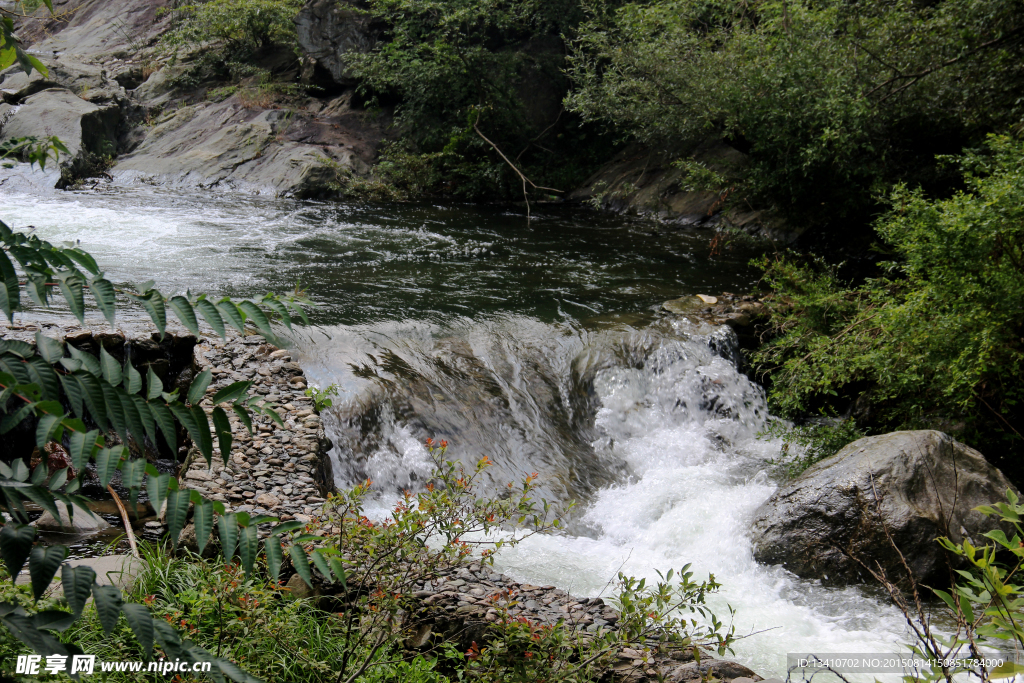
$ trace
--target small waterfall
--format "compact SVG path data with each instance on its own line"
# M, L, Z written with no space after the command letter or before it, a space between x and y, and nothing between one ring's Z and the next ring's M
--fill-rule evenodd
M341 486L369 476L383 492L416 485L430 470L422 445L427 436L451 441L450 455L472 462L485 454L497 463L491 479L496 486L531 471L540 472L541 495L561 501L575 499L579 505L564 534L533 538L498 555L497 565L517 579L537 584L554 584L581 595L605 595L618 570L655 579L657 572L691 563L698 576L712 573L726 588L711 601L721 618L730 603L736 610L737 633L748 636L736 645L737 658L763 674L784 675L786 652L888 652L905 638L902 617L869 590L858 587L833 589L754 562L747 528L755 509L775 491L767 461L778 454L780 444L756 438L768 415L763 391L737 368L731 331L696 325L681 319L649 317L641 327L550 324L519 316L496 316L486 320L450 319L445 321L330 328L303 344L304 365L314 379L343 386L344 397L326 418Z

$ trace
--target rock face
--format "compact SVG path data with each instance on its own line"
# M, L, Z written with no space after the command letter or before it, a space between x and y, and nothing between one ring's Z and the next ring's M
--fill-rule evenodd
M980 543L982 534L996 527L995 521L972 509L1004 500L1007 490L1014 488L1001 472L976 451L937 431L902 431L858 440L811 468L777 492L756 511L753 526L755 559L766 564L781 564L800 577L821 579L828 586L871 579L853 557L873 567L879 561L891 580L904 580L906 573L887 536L887 532L906 559L917 580L930 586L948 582L948 570L942 549L935 539L944 535L958 543L965 535Z
M179 81L200 54L199 50L176 56L174 63L160 47L160 36L169 29L173 16L160 10L175 4L167 0L125 0L116 4L100 0L64 0L54 3L66 20L54 22L44 7L17 28L27 46L48 67L48 74L24 74L17 66L0 73L0 141L23 136L59 136L73 153L60 159L63 174L56 187L65 187L80 179L99 176L121 182L222 189L320 198L335 193L339 176L367 174L389 121L388 115L369 114L351 106L353 88L336 85L347 83L341 69L340 52L372 46L371 35L359 32L368 20L344 4L311 1L298 21L330 87L319 91L324 97L267 95L258 89L242 87L222 101L207 96L219 83L185 86ZM308 55L297 61L291 48L268 47L259 62L283 82L297 83L302 66L315 64ZM0 173L0 185L20 174L18 169Z
M799 234L770 211L750 207L744 203L731 208L726 202L727 193L691 187L684 171L672 164L678 159L688 157L726 178L735 178L748 162L746 155L719 140L712 138L691 149L654 149L635 144L628 147L600 169L579 188L568 195L567 200L595 204L605 209L647 217L671 224L689 227L731 228L785 242L793 241Z
M361 53L371 51L376 43L378 31L373 27L370 18L352 3L338 0L309 0L295 19L299 44L321 67L327 71L336 83L351 85L355 83L343 60L344 53Z

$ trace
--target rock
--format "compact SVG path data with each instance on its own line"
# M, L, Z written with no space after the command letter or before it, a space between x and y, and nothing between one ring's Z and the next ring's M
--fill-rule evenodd
M750 669L738 663L725 660L712 660L710 661L703 661L699 664L695 661L678 667L669 672L665 680L670 683L677 683L697 679L707 679L710 671L714 678L723 681L735 681L739 679L746 679L755 682L764 680Z
M107 555L109 556L84 558L67 560L65 564L75 567L82 566L88 566L96 572L95 582L99 585L114 585L126 591L131 590L135 577L144 563L129 555ZM49 597L56 597L64 594L60 582L62 572L58 571L48 593ZM32 582L28 571L24 570L17 578L16 584L28 584Z
M207 559L215 557L220 552L220 547L219 536L215 527L207 539L202 552L200 553L197 535L194 524L190 523L183 528L179 537L178 544L180 548L186 549Z
M294 574L286 584L286 588L290 590L290 596L294 599L305 599L320 596L320 591L310 588L298 574Z
M295 19L299 45L325 69L336 83L351 85L357 83L343 60L346 53L363 53L371 51L376 43L378 31L371 27L371 17L348 2L332 0L313 0L306 3Z
M49 512L45 512L32 524L42 531L84 534L92 534L112 527L111 525L99 516L75 506L73 518L69 517L65 504L56 501L56 507L60 516L59 523Z
M687 296L676 299L667 301L662 304L662 308L667 311L680 315L692 314L703 310L707 305L702 299L697 296Z
M114 154L117 149L117 133L120 117L119 107L113 106L100 106L84 100L67 90L59 88L50 88L29 96L4 124L0 136L2 140L32 136L43 138L58 136L70 152L70 159L62 158L62 165L71 166L84 163L88 155L99 157Z
M753 529L755 559L766 564L781 564L800 577L820 578L824 584L838 585L870 579L852 556L873 567L878 560L892 581L903 581L906 576L898 556L887 538L886 529L906 559L917 581L930 586L948 582L948 571L943 551L935 539L943 535L958 543L965 533L980 544L982 534L997 527L995 521L972 509L1004 500L1007 490L1013 488L1003 474L976 451L937 431L903 431L865 438L849 444L837 454L817 464L778 491L754 513Z
M270 508L280 504L280 500L272 494L267 493L259 495L255 499L256 503L265 507Z
M718 304L718 298L714 296L706 295L702 294L698 294L697 297L699 299L704 303L709 305Z

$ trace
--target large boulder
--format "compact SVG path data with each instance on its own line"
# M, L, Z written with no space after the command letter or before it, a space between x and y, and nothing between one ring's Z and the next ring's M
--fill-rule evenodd
M45 512L32 524L42 531L77 534L83 535L96 533L112 527L106 520L90 511L75 507L73 518L69 516L65 504L58 501L55 505L60 517L59 521L49 512Z
M977 543L985 542L981 535L997 526L996 521L972 509L1004 500L1011 483L978 452L937 431L900 431L861 439L846 446L839 453L811 467L799 477L781 488L754 513L753 534L755 559L765 564L781 564L800 577L820 579L825 585L840 585L871 579L860 563L876 568L878 562L892 580L905 581L907 577L898 553L904 556L916 580L925 584L949 582L949 571L945 555L936 539L945 536L958 543L966 536Z
M80 98L68 90L57 88L50 88L29 96L20 106L2 105L5 115L0 133L3 140L32 136L43 138L57 135L69 150L73 159L84 153L102 156L111 155L116 151L118 126L120 117L119 108L112 106L99 106Z

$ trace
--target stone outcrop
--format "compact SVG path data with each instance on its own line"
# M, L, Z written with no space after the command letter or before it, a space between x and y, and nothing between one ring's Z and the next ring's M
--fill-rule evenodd
M748 163L746 155L717 139L711 139L692 149L652 149L639 144L630 145L588 179L582 186L567 196L568 201L589 203L604 209L646 217L682 227L727 228L741 230L750 234L788 242L800 235L770 211L753 208L743 204L729 202L729 192L701 189L689 183L685 172L673 164L677 159L688 157L726 178L736 177Z
M982 544L982 534L997 527L996 521L972 509L1004 500L1012 486L1003 474L976 451L937 431L904 431L861 439L846 446L839 453L817 464L780 489L756 511L753 526L755 559L766 564L781 564L798 576L821 579L824 584L839 585L870 579L857 560L873 567L878 561L892 580L905 580L906 575L896 548L903 554L916 580L927 585L937 585L950 580L945 555L935 538L945 536L958 543L966 536Z
M72 152L61 159L62 177L56 186L63 187L85 177L101 176L117 182L157 184L191 188L216 188L304 197L325 197L335 192L339 175L363 175L370 169L389 119L386 114L370 114L351 107L352 89L331 88L320 97L289 95L285 101L243 84L236 93L209 97L216 83L185 86L178 80L190 67L199 52L171 56L159 46L172 16L158 11L171 5L168 1L130 0L115 4L100 0L68 0L54 5L64 20L50 21L45 8L18 30L34 42L28 49L49 68L46 77L37 72L27 75L15 66L0 74L0 141L31 135L45 137L57 134ZM290 49L268 50L261 63L283 81L297 81L301 63ZM323 37L347 30L348 22L315 27ZM322 10L334 18L333 3L323 3ZM19 174L19 170L3 173L0 183ZM319 11L315 2L306 11Z
M335 0L309 0L298 14L295 20L299 44L309 57L328 73L336 84L354 85L355 81L344 62L343 55L347 53L363 53L371 51L376 43L379 31L370 18L357 3Z

